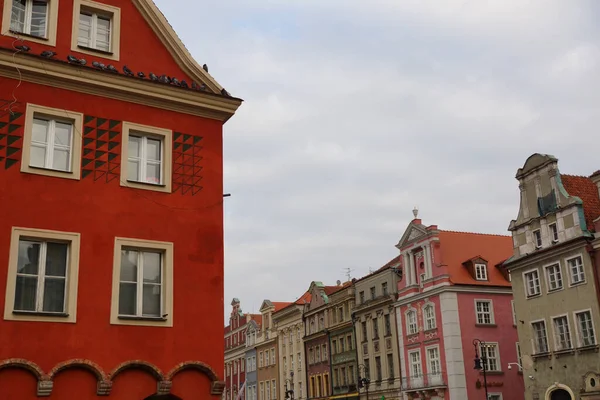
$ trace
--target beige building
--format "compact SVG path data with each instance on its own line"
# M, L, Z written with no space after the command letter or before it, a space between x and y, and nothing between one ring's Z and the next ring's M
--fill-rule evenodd
M355 304L353 319L357 342L357 352L359 371L359 376L369 378L370 383L360 389L360 399L367 399L367 390L369 399L380 399L383 395L386 400L400 399L401 379L398 344L394 303L396 299L398 276L398 272L396 268L399 264L400 256L398 256L383 267L375 272L354 282L355 292Z
M358 365L356 355L356 343L352 315L354 309L355 299L355 291L353 282L345 282L338 291L333 292L329 297L330 301L328 311L329 327L328 331L330 352L331 376L333 391L330 399L350 399L358 397L358 388L357 384L358 376Z
M588 177L562 175L559 170L556 157L534 153L517 173L520 191L520 205L517 219L511 221L509 229L513 235L514 255L503 264L509 271L512 281L515 313L514 318L518 331L521 360L513 369L523 369L526 400L549 400L600 399L600 361L597 331L600 327L599 292L597 266L593 259L594 247L598 248L597 228L600 214L600 172Z
M262 325L256 339L256 346L257 368L256 377L258 392L258 400L275 400L280 399L279 392L278 341L277 330L273 321L273 314L280 309L285 307L291 303L272 302L268 300L264 300L260 310L262 317Z
M286 306L273 313L272 320L277 330L278 342L279 388L279 398L285 400L287 391L289 397L298 400L306 399L307 389L306 382L305 355L303 343L304 331L302 315L304 304L310 301L310 294L307 292L297 301Z

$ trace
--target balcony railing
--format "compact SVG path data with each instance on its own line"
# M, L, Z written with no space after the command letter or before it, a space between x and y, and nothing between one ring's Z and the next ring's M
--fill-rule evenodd
M429 387L433 387L446 386L442 373L428 374L423 374L418 376L402 377L402 385L404 390L409 390L420 389Z

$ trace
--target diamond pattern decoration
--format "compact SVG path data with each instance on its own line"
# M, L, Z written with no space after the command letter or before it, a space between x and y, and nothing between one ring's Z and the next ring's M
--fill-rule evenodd
M84 120L82 164L82 178L90 178L96 181L101 180L108 183L119 179L120 169L120 158L122 121L119 121L85 115Z
M4 166L4 169L9 169L20 162L22 153L23 141L24 113L21 110L21 103L17 103L11 104L13 100L6 100L0 99L0 167Z
M202 179L202 162L203 158L201 152L203 148L202 143L202 137L176 132L173 134L173 165L172 188L173 193L179 192L183 195L191 194L192 196L198 194L202 189L201 183Z

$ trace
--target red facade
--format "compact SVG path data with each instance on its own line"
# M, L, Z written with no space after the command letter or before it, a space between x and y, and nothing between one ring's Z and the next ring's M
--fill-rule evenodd
M154 394L171 394L183 399L218 397L223 389L223 363L220 325L223 300L222 126L241 102L219 92L220 85L190 61L176 37L165 38L171 31L154 5L149 0L84 2L119 8L121 22L119 40L120 60L108 59L104 55L71 51L74 0L60 0L56 25L56 45L39 43L24 36L7 33L3 24L0 40L0 261L9 268L0 268L0 309L5 311L0 323L0 398L27 400L49 395L56 399L91 399L101 395L116 399L143 399ZM72 122L68 146L72 170L60 177L37 173L45 167L23 171L34 163L32 141L41 118L53 127L43 132L58 138L58 123L70 124L80 113L82 125ZM146 136L161 141L156 191L149 179L135 186L121 173L127 164L133 172L132 149L133 131L125 130L130 124L138 130L145 126L171 133L164 136ZM205 85L204 92L148 80L149 72ZM135 257L136 273L128 287L123 272L129 256ZM206 104L220 101L231 105L231 111L202 111ZM64 301L54 299L50 281L63 281ZM123 75L122 65L146 74L146 79ZM118 72L100 70L91 65L93 61L114 65ZM43 115L32 106L65 111L60 115ZM64 259L65 270L50 277L51 262L60 265ZM86 65L69 65L67 55L86 59ZM27 258L38 270L33 272L21 263L28 245ZM156 276L148 277L154 255L159 259ZM59 53L51 60L39 56L44 49ZM58 246L67 249L64 258L51 252ZM54 143L53 163L59 159L58 139ZM45 145L45 163L51 158L49 141ZM128 288L136 286L135 296L127 299ZM16 45L31 48L14 55ZM37 291L21 283L35 281ZM48 32L54 22L48 9ZM33 248L43 249L35 256L29 251ZM138 162L150 164L150 155ZM0 9L4 17L11 9Z

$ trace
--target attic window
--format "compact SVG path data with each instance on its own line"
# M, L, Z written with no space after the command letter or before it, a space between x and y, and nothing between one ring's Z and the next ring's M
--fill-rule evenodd
M487 273L487 266L484 264L476 264L475 267L475 276L476 280L481 281L486 281L488 280Z
M90 0L75 0L74 4L72 33L71 50L81 53L97 56L116 61L119 61L120 53L120 8Z

